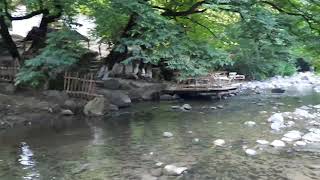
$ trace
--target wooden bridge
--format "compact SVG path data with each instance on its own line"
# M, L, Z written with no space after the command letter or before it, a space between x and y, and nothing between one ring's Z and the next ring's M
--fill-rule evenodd
M239 84L238 80L243 80L245 76L241 75L237 75L233 73L230 75L226 74L226 72L216 72L208 75L208 76L196 78L189 78L185 80L181 81L177 84L172 85L168 88L163 91L163 93L170 94L176 94L182 97L199 96L215 96L220 98L223 96L233 94L238 92Z

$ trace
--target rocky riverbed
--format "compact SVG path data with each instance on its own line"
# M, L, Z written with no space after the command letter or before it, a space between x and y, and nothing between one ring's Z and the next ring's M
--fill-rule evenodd
M27 122L25 127L2 132L0 138L1 147L0 154L0 179L89 179L93 177L97 179L140 179L147 180L183 179L187 180L196 179L283 179L299 180L304 179L318 179L320 172L320 146L319 141L320 95L314 91L304 95L289 92L287 88L283 93L272 93L270 88L257 91L254 86L250 91L238 96L219 101L166 101L137 103L129 108L122 108L108 116L86 118L61 114L66 100L71 99L61 99L64 103L60 104L57 99L53 98L55 92L47 92L36 98L16 95L2 95L2 103L9 105L16 105L15 110L27 113L47 113L51 116L42 116L42 122L55 117L61 121L45 127L37 127ZM68 117L77 121L68 121ZM61 108L54 108L56 103ZM39 104L36 109L33 104ZM10 114L10 108L5 110Z
M266 92L268 91L272 91L276 93L283 93L285 90L288 95L307 95L313 92L315 92L319 93L320 91L320 76L312 72L306 72L302 73L302 72L296 74L292 76L284 77L279 76L271 78L267 80L261 81L253 81L247 82L242 84L242 89L245 90L252 90L258 93Z

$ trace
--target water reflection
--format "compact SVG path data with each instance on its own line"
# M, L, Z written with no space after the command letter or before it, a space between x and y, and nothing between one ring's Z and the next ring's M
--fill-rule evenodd
M26 173L22 178L26 180L30 180L39 179L40 175L40 174L36 167L36 162L34 159L34 154L30 147L26 142L22 142L20 145L20 149L21 153L19 156L20 158L18 159L19 163L23 166L22 169L26 171Z
M89 126L91 130L93 135L92 144L95 145L101 145L105 144L104 134L104 130L100 127L89 125L91 126Z

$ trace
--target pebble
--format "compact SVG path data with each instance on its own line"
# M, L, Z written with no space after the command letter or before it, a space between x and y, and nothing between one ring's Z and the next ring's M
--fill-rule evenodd
M179 176L180 175L188 169L187 167L178 167L174 165L166 165L164 168L164 173L167 175Z
M303 146L307 145L307 143L303 141L298 141L294 143L294 146Z
M167 137L168 138L173 137L173 134L170 132L164 132L163 135L163 137Z
M268 120L268 122L282 122L280 123L284 122L284 119L281 113L276 113L272 115Z
M314 108L319 109L320 109L320 104L318 105L313 106Z
M75 114L70 110L66 109L67 110L63 110L62 109L61 114L67 116L71 116Z
M261 145L268 145L269 143L269 141L265 140L257 140L256 142Z
M291 127L295 125L295 122L293 121L288 121L286 124L287 127Z
M308 123L314 126L320 126L320 122L314 121L315 120L311 121Z
M312 132L306 134L301 138L307 141L314 142L320 142L320 133Z
M192 108L193 107L189 104L185 104L181 107L185 110L191 110Z
M158 168L156 169L152 169L150 172L152 176L156 177L160 177L162 174L162 168Z
M273 122L270 127L272 127L270 128L276 131L279 131L280 129L285 127L285 125L281 122Z
M287 142L291 142L295 140L285 137L284 137L282 138L281 139L281 140Z
M225 145L225 140L221 139L218 139L213 142L214 144L214 145L218 146L222 146Z
M172 109L179 109L181 107L179 106L171 106Z
M254 156L258 153L254 150L252 149L247 149L246 148L245 153L250 156Z
M250 121L246 121L244 124L250 127L252 127L256 125L256 122Z
M197 142L201 141L197 138L194 138L193 141L197 143Z
M291 130L293 131L290 131L285 134L284 133L284 138L290 139L288 140L291 141L289 140L294 141L301 139L303 137L301 135L302 133L296 130Z
M162 162L157 162L155 165L158 167L160 167L164 165L164 163Z
M218 105L217 108L222 109L225 107L221 105Z
M274 147L285 147L286 146L284 142L280 140L274 140L270 145Z

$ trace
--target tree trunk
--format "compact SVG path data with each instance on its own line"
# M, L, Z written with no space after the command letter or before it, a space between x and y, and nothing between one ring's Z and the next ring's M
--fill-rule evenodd
M114 46L110 53L105 59L105 63L108 64L108 69L111 70L114 65L115 64L120 62L124 60L129 57L128 47L127 47L119 42L117 42ZM136 24L136 23L138 16L137 14L132 14L130 17L126 27L122 33L120 37L120 39L129 37L130 35L130 33L129 33ZM119 48L119 46L123 46L124 50L121 52L117 51L117 48Z
M37 52L41 49L45 47L46 43L45 44L48 31L48 26L50 22L48 21L47 14L43 14L43 18L42 19L39 27L35 27L30 31L25 39L25 41L30 41L31 39L32 43L31 46L27 53L30 54L36 53Z
M55 7L58 11L58 13L54 15L50 15L50 14L49 10L45 9L43 10L42 14L43 16L41 20L40 25L39 27L34 28L30 31L25 39L25 41L32 40L32 44L29 50L28 49L28 53L35 53L40 49L45 47L46 46L46 42L49 24L54 22L59 18L62 16L62 8L58 3Z
M20 55L18 49L9 32L8 27L5 21L5 17L4 16L0 16L0 33L2 37L5 44L5 45L10 53L13 59L18 59L19 61L21 60Z

